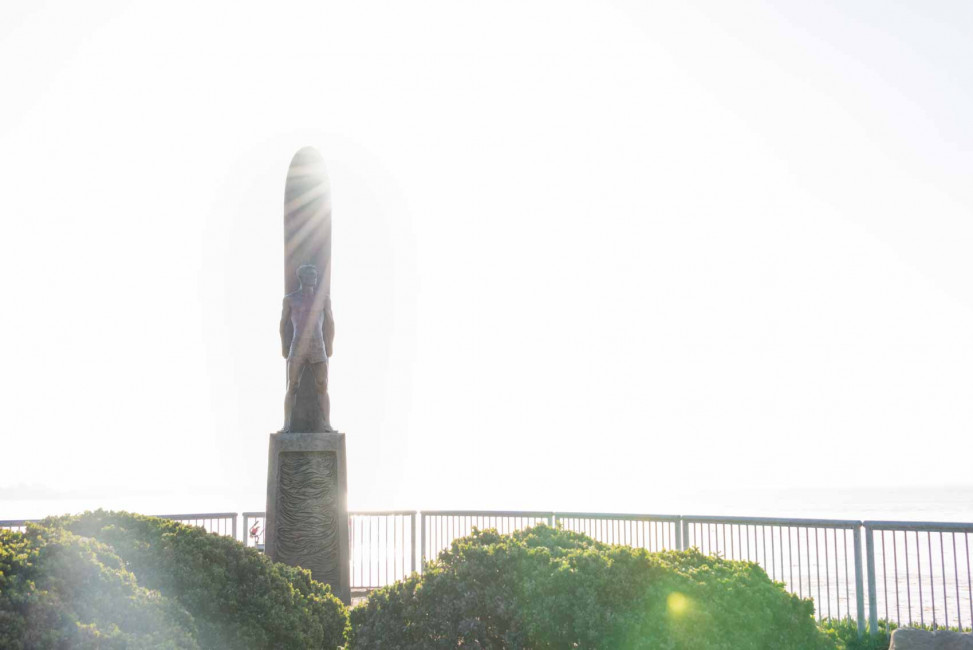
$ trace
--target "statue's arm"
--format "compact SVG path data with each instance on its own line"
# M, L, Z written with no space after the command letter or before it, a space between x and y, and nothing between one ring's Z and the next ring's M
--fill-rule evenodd
M280 331L282 347L282 353L285 358L288 358L293 336L293 326L291 322L291 309L289 300L286 296L283 300L282 314L280 324Z
M324 317L322 325L322 332L325 344L326 353L329 358L333 353L334 329L334 321L331 306L330 295L325 299L324 312Z

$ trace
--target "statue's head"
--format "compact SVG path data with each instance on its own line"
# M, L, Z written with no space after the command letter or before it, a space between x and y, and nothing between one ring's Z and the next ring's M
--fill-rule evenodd
M318 277L317 267L312 264L304 264L297 269L297 275L303 287L314 287L317 285Z

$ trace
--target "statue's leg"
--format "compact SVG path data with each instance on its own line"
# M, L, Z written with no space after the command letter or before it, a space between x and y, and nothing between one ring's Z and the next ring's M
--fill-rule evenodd
M287 376L287 386L285 395L284 414L284 426L281 432L290 432L294 408L296 404L297 396L300 385L303 364L299 362L288 359L286 368Z
M322 419L327 429L332 430L330 423L330 402L327 389L328 387L328 362L324 362L312 364L312 368L317 391L318 399L321 410Z

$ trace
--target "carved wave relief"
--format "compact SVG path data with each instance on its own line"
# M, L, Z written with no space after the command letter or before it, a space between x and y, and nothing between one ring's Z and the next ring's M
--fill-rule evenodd
M340 554L337 516L339 495L337 469L337 455L333 452L282 452L279 456L279 466L276 510L275 559L280 562L309 569L315 580L337 586L339 581Z

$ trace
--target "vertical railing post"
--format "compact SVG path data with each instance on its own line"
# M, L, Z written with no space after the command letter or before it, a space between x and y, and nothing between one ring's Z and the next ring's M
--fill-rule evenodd
M556 513L553 512L549 515L548 520L549 525L552 529L556 527Z
M243 513L243 540L244 546L248 546L249 540L249 516L245 513Z
M239 541L238 534L238 519L239 513L234 513L232 520L232 534L235 541Z
M410 517L411 543L410 547L411 551L411 559L410 574L416 571L416 558L417 554L416 543L416 512L411 512Z
M684 551L687 549L689 541L689 522L681 517L680 518L681 535L680 544L680 549L678 550Z
M859 639L864 638L865 626L865 600L863 579L861 525L854 528L853 532L854 542L855 576L857 609L857 619L858 635Z
M682 521L680 516L676 522L674 522L675 534L675 540L676 550L683 551L682 530Z
M869 621L870 635L873 637L877 635L878 627L877 591L876 586L875 559L874 540L873 531L870 527L865 526L866 548L867 570L868 588L869 608Z
M420 572L424 571L424 566L426 562L426 516L423 511L420 515L420 535L421 539L420 544Z

